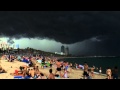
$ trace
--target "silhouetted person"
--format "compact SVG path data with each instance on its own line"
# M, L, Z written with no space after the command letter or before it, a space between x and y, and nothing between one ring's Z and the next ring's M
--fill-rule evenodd
M118 67L116 65L113 70L112 75L113 79L118 79Z

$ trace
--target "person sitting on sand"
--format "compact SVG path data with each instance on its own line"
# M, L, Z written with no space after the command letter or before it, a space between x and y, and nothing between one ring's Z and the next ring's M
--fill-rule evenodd
M40 71L36 71L36 70L35 66L34 68L31 68L29 72L29 74L31 77L31 79L37 79L38 77L39 74L40 76Z
M34 67L36 71L39 71L39 67L37 66Z
M16 74L20 75L19 74L21 75L22 73L22 76L25 76L27 72L28 67L29 69L28 65L25 64L25 65L19 67L20 70L19 71L17 70L18 73L17 74L15 70L15 73L11 74L12 75L18 75Z
M48 79L55 79L55 75L52 73L52 69L49 69L49 73L50 73L48 77Z
M43 74L40 70L38 74L37 73L37 78L35 79L47 79L48 77L44 72Z
M30 58L29 63L29 67L35 66L34 65L33 63Z
M20 61L21 61L21 56L17 56L17 60Z
M56 67L55 76L58 71L59 73L61 78L61 64L60 60L57 60L56 63L57 69Z
M20 71L23 71L25 67L21 66L19 67Z
M25 63L24 65L20 66L20 69L21 71L26 70L26 72L28 67L29 69L29 65Z
M14 73L10 73L10 75L17 76L23 76L23 71L15 70Z
M32 59L31 57L30 62L29 64L31 63L31 66L30 65L28 66L32 67L34 67L36 65L37 61L33 58Z

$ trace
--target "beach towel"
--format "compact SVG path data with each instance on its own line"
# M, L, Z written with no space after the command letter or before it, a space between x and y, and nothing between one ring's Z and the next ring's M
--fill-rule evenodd
M24 58L22 62L29 63L29 61L25 59Z
M84 69L84 66L83 65L79 65L79 68Z
M18 70L14 70L16 71L13 73L18 74Z
M23 77L21 76L14 76L14 79L23 79Z
M44 66L46 64L42 63L41 62L41 66Z
M42 63L42 60L37 60L38 63Z
M32 77L28 76L25 76L24 79L30 79Z
M50 63L47 63L48 68L50 65Z

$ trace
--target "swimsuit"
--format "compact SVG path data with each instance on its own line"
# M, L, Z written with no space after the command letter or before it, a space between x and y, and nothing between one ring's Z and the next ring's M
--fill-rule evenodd
M61 71L61 68L57 68L57 71Z

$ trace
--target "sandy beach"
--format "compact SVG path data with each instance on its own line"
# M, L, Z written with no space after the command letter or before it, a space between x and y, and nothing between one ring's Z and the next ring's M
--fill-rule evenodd
M1 60L1 63L0 63L3 68L4 69L8 72L6 73L1 73L0 75L0 79L14 79L14 76L10 75L10 73L12 73L17 69L18 71L20 66L26 64L23 62L16 61L12 62L8 62L5 60ZM81 70L72 70L72 72L68 74L69 78L67 79L79 79L84 77L82 77L83 71ZM93 79L105 79L106 77L107 76L99 75L95 74L95 75ZM40 67L40 71L46 74L47 76L49 73L49 68L41 69ZM53 65L53 72L55 72L55 68ZM38 63L36 64L40 66ZM65 78L60 78L63 79ZM68 70L69 72L69 69Z
M17 69L19 69L20 66L25 64L22 62L14 61L16 62L8 62L5 60L1 60L1 63L0 63L3 69L4 69L8 72L6 73L1 73L0 75L0 79L13 79L13 76L9 74L12 73Z

